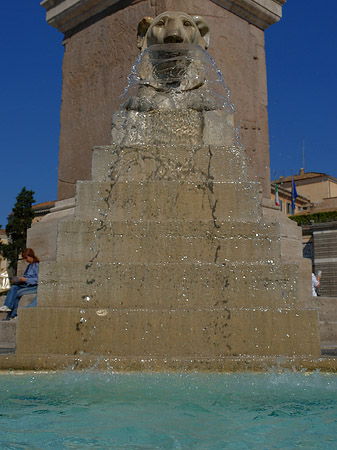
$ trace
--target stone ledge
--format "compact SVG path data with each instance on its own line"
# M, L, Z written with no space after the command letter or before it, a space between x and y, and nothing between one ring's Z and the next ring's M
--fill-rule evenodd
M47 10L46 19L49 24L59 30L60 32L65 33L78 26L90 18L117 3L119 0L44 0L39 4ZM245 20L263 30L281 19L282 15L282 6L287 0L211 0L215 3Z
M213 2L235 14L250 23L263 30L264 30L281 19L282 15L282 5L288 0L212 0Z
M103 11L118 2L118 0L44 0L39 4L47 10L46 19L48 24L54 27L63 33L65 33L86 21L91 17Z
M185 372L218 372L222 373L229 372L264 372L272 370L278 373L285 371L319 371L337 373L337 357L322 357L318 358L304 357L284 357L280 356L266 357L247 356L231 357L226 357L215 359L199 358L140 358L132 357L126 358L114 357L110 355L92 356L85 354L77 356L63 355L30 355L26 356L15 354L8 355L2 354L0 358L0 375L5 374L9 371L32 371L79 370L92 369L96 370L111 371L115 373L132 372L164 372L168 373Z

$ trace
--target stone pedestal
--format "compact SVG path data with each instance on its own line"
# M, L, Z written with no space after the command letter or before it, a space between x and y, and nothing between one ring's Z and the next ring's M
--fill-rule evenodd
M261 182L264 198L270 198L270 181L266 70L264 40L264 30L279 20L282 15L282 6L286 0L197 0L190 2L183 0L139 0L132 2L124 2L113 0L42 0L41 5L46 9L48 23L63 33L65 50L62 69L63 75L58 184L58 200L74 197L77 180L90 180L91 150L94 145L103 145L109 141L109 128L111 111L119 109L129 73L139 53L136 44L137 24L145 16L155 16L164 11L171 10L183 11L192 15L200 15L209 23L212 33L209 51L224 76L238 114L236 127L240 127L242 141L247 150L249 176Z
M114 113L112 129L113 145L94 148L91 180L77 183L75 218L59 222L57 244L57 262L41 263L38 307L20 311L17 348L17 356L48 356L59 363L63 358L96 355L122 362L154 358L166 368L168 359L213 361L216 368L220 358L238 356L294 356L317 357L320 353L317 312L302 307L305 290L299 282L300 262L286 264L281 257L280 224L263 222L260 183L248 181L245 150L236 142L232 115L225 112L159 111L148 113Z
M54 208L37 223L33 223L31 228L27 232L27 247L33 248L41 261L56 261L57 230L58 224L61 220L70 219L74 216L75 200L73 197L65 200L57 201Z

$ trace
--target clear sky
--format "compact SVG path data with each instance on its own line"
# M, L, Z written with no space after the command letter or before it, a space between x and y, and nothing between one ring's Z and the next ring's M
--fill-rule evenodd
M300 173L299 169L303 166L303 143L304 141L305 172L321 172L337 177L337 145L336 141L337 99L337 30L336 26L337 0L288 0L283 7L283 18L265 31L267 68L270 157L271 175L273 179L275 170L277 177Z
M35 199L37 203L56 199L57 188L58 144L59 137L63 51L62 41L63 35L46 23L44 10L37 0L2 1L1 0L1 25L0 29L1 57L0 83L1 87L0 116L1 161L0 182L1 191L0 212L0 223L3 229L7 223L7 217L11 210L22 187L35 191Z
M0 226L5 227L17 195L23 187L35 191L35 199L37 203L56 199L57 190L58 143L59 137L63 50L62 41L63 35L45 22L45 11L39 4L39 0L10 0L1 2L2 21L0 31L2 47L0 120L1 140L1 177ZM271 169L272 176L296 174L303 165L303 141L305 153L305 171L323 172L337 177L336 113L337 99L336 77L337 61L337 33L336 28L337 0L288 0L283 9L283 17L280 22L270 27L265 34L266 41Z

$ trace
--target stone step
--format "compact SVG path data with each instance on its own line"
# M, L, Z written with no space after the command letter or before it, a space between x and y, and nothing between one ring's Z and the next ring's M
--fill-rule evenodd
M191 146L203 144L204 145L233 145L237 140L234 123L234 112L225 111L223 110L200 112L188 109L174 111L162 110L156 110L144 113L136 111L115 111L112 115L112 123L111 132L112 142L127 146L130 145L166 145L173 142L177 145L187 145Z
M39 305L48 306L76 306L85 308L88 303L96 307L133 308L145 307L164 308L205 307L214 308L220 304L232 307L252 308L291 307L297 304L299 286L296 281L298 276L298 266L294 264L287 265L265 264L190 264L186 263L144 264L100 263L85 261L81 264L66 262L62 264L52 263L41 263L39 277Z
M337 321L324 321L320 320L319 323L319 327L320 331L321 341L325 342L332 343L337 341Z
M7 318L8 313L0 312L0 349L3 349L3 353L6 349L10 350L15 349L16 345L16 340L18 319L7 321L4 320ZM20 311L26 308L33 301L37 294L29 294L21 297L19 304L18 313L18 317L20 316ZM5 300L5 296L3 296L3 300ZM1 306L3 303L1 301Z
M268 222L278 223L280 230L281 257L286 261L290 261L296 258L302 258L303 253L302 244L302 228L295 222L291 220L282 212L278 209L274 209L276 205L268 203L264 198L263 215L263 221Z
M19 327L17 354L31 355L56 354L80 355L87 352L98 355L113 355L114 357L137 356L145 358L154 357L200 357L215 358L225 356L262 355L260 356L277 355L289 356L310 355L318 358L320 354L317 314L315 311L292 309L293 310L233 309L229 308L209 309L164 310L138 309L117 310L108 308L48 308L40 307L23 309L20 317L31 327ZM52 324L57 325L62 323L62 327L58 326L50 327L45 325Z
M337 322L337 298L335 297L325 297L319 296L317 297L312 297L312 303L311 301L312 306L318 308L320 320L323 321L332 321Z
M249 182L229 182L199 183L170 181L126 182L107 183L101 182L79 181L77 185L77 199L76 218L80 220L113 220L114 222L147 220L160 222L164 221L187 220L214 221L214 223L229 221L259 222L262 214L261 203L261 187L259 183Z
M318 309L319 313L320 320L323 321L332 321L337 322L337 311L335 310L323 309L319 307Z
M331 342L329 342L321 341L321 355L327 357L337 357L337 341Z
M337 297L327 297L321 296L315 297L311 296L307 303L307 306L314 309L317 309L319 313L319 318L322 323L337 322Z
M110 146L94 147L93 152L92 180L108 182L123 181L171 181L175 180L202 183L212 181L247 181L246 157L243 147L232 145L228 146L200 145L196 146L190 145L174 145L166 144L154 146L150 145Z
M96 262L112 262L157 263L172 262L207 263L213 262L226 263L230 254L231 262L241 262L271 261L276 262L280 260L280 250L279 229L276 224L222 223L215 227L213 222L166 222L162 223L154 222L128 222L106 223L103 229L99 222L71 221L64 221L59 224L57 252L57 261L89 261L96 254Z
M11 349L15 348L16 344L17 321L18 320L6 321L3 320L7 317L7 313L4 313L0 312L0 349Z
M0 320L4 320L7 316L7 313L3 312L0 312ZM1 305L2 307L2 304Z

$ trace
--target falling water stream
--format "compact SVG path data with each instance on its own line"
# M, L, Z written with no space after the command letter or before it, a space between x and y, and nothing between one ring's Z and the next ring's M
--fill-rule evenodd
M197 90L197 96L204 100L205 109L227 110L229 112L234 112L234 107L230 100L230 93L224 82L223 76L210 54L199 46L188 44L158 44L150 47L140 54L132 69L123 97L122 109L133 109L130 105L130 99L140 96L142 88L149 87L155 91L167 94L174 100L166 109L184 109L186 105L182 96ZM190 109L195 108L189 104ZM147 95L151 95L147 90Z
M153 107L163 109L163 104L159 100L159 107L156 101L157 95L164 96L164 106L165 99L169 98L169 105L167 109L176 114L176 110L182 110L186 108L199 108L209 110L221 110L233 114L234 108L230 101L230 94L224 82L223 77L210 55L200 47L188 44L167 44L151 46L140 55L132 69L123 99L122 112L133 108L136 102L138 107L148 110ZM127 160L126 149L121 152L116 152L112 162L108 178L109 186L102 195L102 207L98 208L92 220L95 226L94 239L90 244L90 260L85 262L86 276L86 283L82 298L83 302L78 320L77 327L82 333L83 346L86 347L91 338L96 335L96 327L87 323L87 314L88 309L97 297L96 292L100 288L98 279L94 274L100 266L100 260L105 251L107 233L114 233L113 225L109 219L109 211L115 200L115 184L124 179L122 175L126 168L136 163L137 157L133 155L131 145L131 162ZM185 181L189 181L188 174L195 178L194 166L181 167L181 176ZM162 171L156 169L154 178L158 180L165 180L165 173L169 172L166 178L170 179L172 168L171 166ZM165 138L165 145L176 153L178 148L169 138ZM146 161L154 160L158 166L159 156L151 157L146 154ZM142 89L150 88L151 93L155 93L154 97L146 91L145 100L142 96ZM100 315L107 315L107 310L103 308L96 313ZM239 152L234 141L232 154ZM138 217L139 222L148 221L148 217ZM173 157L172 163L174 167L179 165ZM180 119L179 127L184 129L184 124ZM202 171L201 176L203 182L205 176ZM174 168L175 177L179 170ZM129 174L127 180L133 181ZM135 251L142 252L142 247ZM151 100L148 104L148 95ZM192 154L195 149L191 148Z

